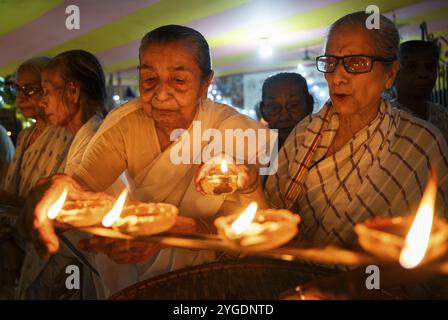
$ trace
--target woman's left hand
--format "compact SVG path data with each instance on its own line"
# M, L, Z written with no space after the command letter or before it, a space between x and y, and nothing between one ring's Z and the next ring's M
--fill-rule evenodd
M257 167L256 165L234 164L228 164L228 174L237 174L237 190L242 193L247 193L251 191L255 190L258 185L259 177ZM208 163L202 165L198 170L195 176L194 180L197 191L205 195L205 193L201 185L201 180L208 176L208 175L215 174L220 171L220 164Z

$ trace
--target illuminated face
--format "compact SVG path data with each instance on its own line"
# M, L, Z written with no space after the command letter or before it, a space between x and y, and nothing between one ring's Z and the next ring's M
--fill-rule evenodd
M45 69L42 73L42 82L43 94L39 104L43 109L48 120L52 124L58 126L66 126L77 112L79 107L77 104L71 102L66 93L67 86L59 72L55 70L49 70Z
M366 73L356 74L348 73L344 67L342 61L339 62L334 73L326 73L325 77L328 84L329 92L331 100L337 112L344 114L360 114L369 112L378 107L381 100L381 95L384 90L392 86L397 71L393 68L387 70L383 64L377 61L373 61L373 67L371 71ZM325 54L338 56L359 55L378 56L374 40L368 35L366 31L359 27L347 26L341 26L332 33L326 44Z
M34 118L42 117L43 113L39 106L39 101L42 95L41 82L40 75L30 71L26 70L18 70L17 76L16 85L20 88L17 93L16 98L16 104L21 111L25 118Z
M140 57L140 71L139 75L140 93L144 109L147 113L152 115L157 125L161 127L173 128L187 128L194 118L200 98L206 96L207 89L211 81L211 77L204 82L201 71L196 61L194 49L188 48L184 43L174 42L173 43L151 44L142 50Z

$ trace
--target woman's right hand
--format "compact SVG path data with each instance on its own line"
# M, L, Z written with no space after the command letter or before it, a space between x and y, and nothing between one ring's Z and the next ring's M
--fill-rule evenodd
M59 241L54 228L53 221L48 218L47 214L50 207L59 197L65 188L68 190L67 200L90 199L96 199L103 198L105 195L101 193L95 193L87 191L78 184L72 177L63 174L59 174L49 178L41 179L29 193L26 199L25 206L17 224L20 236L32 242L41 258L46 259L59 250Z

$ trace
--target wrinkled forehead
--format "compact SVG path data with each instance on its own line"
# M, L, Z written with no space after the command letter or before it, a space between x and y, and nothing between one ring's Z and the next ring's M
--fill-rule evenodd
M23 86L24 85L28 85L32 84L37 85L35 84L40 84L41 78L39 73L26 69L22 70L17 70L16 80L15 82L19 85Z
M374 55L378 54L379 49L376 43L373 33L360 25L346 24L337 27L337 28L331 31L326 40L325 45L325 54L332 55L344 55L357 54Z

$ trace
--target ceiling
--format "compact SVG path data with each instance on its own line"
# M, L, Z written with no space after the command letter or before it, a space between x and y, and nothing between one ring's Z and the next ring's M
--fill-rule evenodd
M211 46L213 63L217 76L293 67L304 60L306 48L311 59L320 52L326 30L333 21L347 13L365 9L372 1L354 0L171 0L0 0L0 75L4 76L13 72L22 61L35 56L53 56L66 50L83 49L94 53L100 60L107 72L119 73L123 80L135 81L139 41L146 32L161 25L174 23L190 26L203 33ZM427 21L429 32L437 36L448 36L448 0L423 1L401 0L374 0L381 11L398 24L403 40L420 38L420 22ZM80 30L69 30L65 27L66 7L74 3L80 8ZM273 49L272 57L262 59L258 53L261 45L261 38L267 38Z

